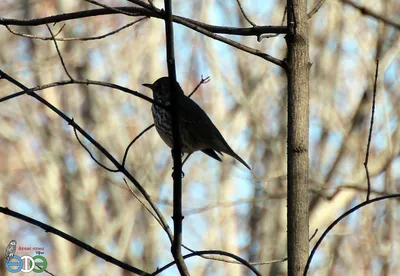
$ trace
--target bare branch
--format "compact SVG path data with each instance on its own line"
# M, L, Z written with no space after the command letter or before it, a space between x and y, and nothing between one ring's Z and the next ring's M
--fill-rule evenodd
M254 27L258 26L253 22L252 22L245 12L241 4L240 0L236 0L239 8L244 18L246 19L248 23Z
M51 233L64 239L91 253L104 260L124 269L136 274L141 275L150 275L150 274L137 268L130 265L122 262L116 259L109 255L104 253L85 243L55 228L34 219L19 213L11 210L5 207L0 207L0 212L31 224L43 229L46 232Z
M147 206L139 197L133 190L127 182L125 178L123 178L125 184L130 191L133 195L145 208L153 217L160 225L162 228L163 226L161 222L156 215L152 212L150 208L147 207Z
M119 170L117 169L111 169L102 164L97 160L96 159L92 154L88 148L80 141L82 140L80 140L75 127L73 127L74 132L75 136L79 143L89 154L93 161L106 170L112 172L119 172ZM71 120L74 121L73 117Z
M22 95L32 93L30 92L38 91L46 89L53 87L67 85L76 84L91 85L102 86L111 88L116 89L122 92L127 93L140 98L148 102L159 106L168 110L168 106L162 104L145 95L116 84L104 82L89 80L69 80L67 81L62 81L50 83L45 85L41 85L31 88L0 98L0 103Z
M389 195L372 199L373 200L367 200L356 206L347 211L338 218L333 222L328 227L321 236L318 240L313 248L309 257L306 264L303 275L306 276L310 266L313 257L317 250L319 246L327 235L338 223L349 215L361 208L372 203L374 203L382 200L394 198L400 198L400 194L391 194L393 195Z
M141 136L153 127L154 127L154 124L151 125L146 128L138 135L133 139L127 147L124 154L122 162L122 166L125 166L126 159L128 154L128 152L130 148Z
M0 25L34 26L37 26L45 24L54 23L76 19L101 15L118 14L122 11L126 11L131 13L135 16L147 16L163 19L163 13L158 8L156 12L148 4L148 8L130 7L116 7L117 11L106 9L95 9L56 15L41 18L29 19L0 18ZM191 23L194 25L211 32L216 33L232 35L249 36L257 36L268 33L275 33L284 34L288 31L286 26L260 26L245 28L230 27L213 25L208 24L191 19L179 16L173 16L173 21L179 24L184 21Z
M64 24L60 30L54 35L54 40L61 41L88 41L102 39L109 36L113 35L129 27L146 19L148 19L148 17L143 17L139 19L125 25L115 30L105 34L97 36L91 37L86 37L78 38L80 37L61 38L57 38L57 36L62 30L65 26L67 24ZM5 25L8 31L15 35L23 37L32 39L47 40L53 40L53 38L51 37L44 37L33 35L21 33L15 31L10 28L9 26Z
M381 15L362 6L352 2L348 0L341 0L342 2L351 6L357 9L363 14L374 18L378 20L399 30L400 30L400 23L396 22L393 21Z
M374 120L375 108L376 102L377 82L379 66L379 58L377 58L376 63L376 67L374 83L373 95L372 108L370 124L368 139L366 153L364 165L366 173L368 189L366 200L368 201L370 197L371 187L370 176L368 168L369 154L371 140Z
M109 159L119 170L122 173L129 179L142 194L156 213L159 219L163 223L163 228L171 241L173 240L173 236L171 231L164 217L161 212L157 206L152 200L150 196L138 181L120 164L118 162L108 151L95 140L84 130L77 124L62 112L43 98L37 94L33 92L34 90L28 88L1 70L0 71L0 76L5 79L24 90L24 93L15 93L20 95L27 94L33 97L40 102L50 109L67 122L71 125L78 131ZM69 81L69 84L72 83L72 81ZM4 100L5 96L0 102ZM11 98L8 95L7 98ZM64 83L68 84L68 82Z
M55 37L52 32L49 26L48 25L47 23L46 26L50 33L53 41L54 43L59 57L65 72L72 82L74 80L69 73L67 69L62 56L60 51L58 47L58 45L55 39Z
M318 11L322 6L326 0L319 0L312 10L308 13L308 19L311 19L313 15L317 13Z
M236 28L215 26L196 21L191 19L178 16L172 16L172 20L177 23L183 25L214 39L218 40L235 48L262 58L271 62L283 68L286 68L286 62L271 56L256 49L252 48L216 34L215 33L233 34L245 36L259 36L266 33L286 33L287 29L286 27L278 26L260 26L249 28ZM0 25L18 25L31 26L68 20L79 18L99 15L119 13L118 11L108 9L97 9L66 14L63 14L47 17L29 20L21 20L0 18ZM130 0L133 4L137 2L146 7L147 8L129 7L118 7L114 9L131 12L135 16L141 15L154 17L164 19L164 12L160 10L154 11L152 6L141 1Z
M256 275L261 276L260 272L259 272L247 261L238 256L231 253L219 250L205 250L201 251L195 251L189 254L183 256L184 259L189 258L194 256L209 255L218 255L227 256L236 260L250 269ZM160 273L175 264L175 261L174 261L158 269L150 275L156 275Z

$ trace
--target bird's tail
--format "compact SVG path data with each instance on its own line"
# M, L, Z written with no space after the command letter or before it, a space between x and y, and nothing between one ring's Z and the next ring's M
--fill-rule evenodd
M251 167L238 155L237 155L231 148L229 152L224 152L227 154L233 157L238 161L241 163L247 168L251 171Z

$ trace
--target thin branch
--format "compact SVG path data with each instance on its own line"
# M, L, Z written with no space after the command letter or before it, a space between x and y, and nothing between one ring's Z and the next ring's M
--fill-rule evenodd
M389 195L372 199L373 200L367 200L356 206L347 211L338 218L333 222L328 227L321 236L316 243L314 247L311 252L304 270L303 275L306 276L310 266L312 259L316 252L319 246L327 235L338 223L349 215L361 208L372 203L374 203L382 200L394 198L400 198L400 194L391 194L393 195Z
M160 225L162 228L163 226L161 222L156 215L152 211L139 197L133 190L127 182L125 178L123 178L125 184L130 191L133 195L145 208L153 217Z
M369 157L370 145L372 137L372 133L374 120L375 108L376 103L377 83L378 74L379 66L379 58L377 58L376 63L376 67L373 92L372 108L370 124L366 153L364 165L366 173L368 189L366 199L368 201L370 197L371 187L370 176L368 166Z
M241 4L240 0L236 0L236 1L241 12L243 16L247 21L248 23L254 27L258 26L253 22L252 22L245 12Z
M318 11L322 6L326 0L319 0L312 10L308 13L308 19L311 19L313 15L317 13Z
M232 34L246 36L259 36L266 33L286 33L287 28L282 26L260 26L249 28L238 28L215 26L196 21L188 18L173 15L172 20L177 23L183 25L207 36L216 40L218 40L235 48L262 58L275 64L283 68L286 68L286 63L259 50L252 48L216 34L217 33ZM38 25L85 17L107 14L113 14L118 12L108 9L93 9L95 10L84 11L67 14L56 15L48 17L29 20L21 20L0 18L0 25ZM139 1L142 5L148 8L128 7L117 7L118 10L128 11L135 15L141 15L150 16L163 19L165 13L161 10L154 11L153 7L141 1ZM134 0L129 1L135 3Z
M55 37L53 33L47 23L46 26L51 35L52 39L54 43L59 57L65 72L72 82L74 80L70 74L69 73L67 69L62 56L60 51L58 47L58 45L55 39Z
M1 70L0 71L0 77L5 79L24 90L23 94L27 94L33 97L40 102L50 109L67 122L75 128L99 150L125 175L136 187L142 194L148 202L155 212L162 223L163 224L163 228L172 242L173 236L170 228L164 217L161 212L157 206L152 200L150 196L138 181L122 166L118 162L108 151L95 140L85 131L77 124L62 112L43 98L37 94L33 92L33 89L29 89L21 83L16 80ZM0 102L5 100L0 98L0 100ZM22 93L16 93L20 95ZM11 96L6 96L9 98Z
M60 86L75 84L91 85L102 86L112 88L118 90L122 92L127 93L140 98L148 102L159 106L166 109L169 109L169 107L156 101L149 97L138 92L116 84L104 82L89 80L67 80L63 81L55 82L44 85L41 85L18 92L11 94L0 99L0 103L25 94L50 88Z
M124 154L122 162L122 166L125 166L126 159L130 148L141 136L153 127L154 127L154 124L152 124L146 128L138 135L133 139L127 147Z
M188 20L183 20L179 17L177 17L174 21L192 29L209 37L222 42L231 46L235 48L256 56L257 56L263 59L271 62L285 69L287 65L284 61L269 55L257 49L255 49L245 45L224 37L216 34L213 32L207 30L192 23Z
M240 261L232 260L222 257L209 256L205 255L200 255L200 257L204 259L217 261L226 263L233 264L241 265L244 264ZM286 256L285 258L274 260L258 262L249 262L250 265L255 266L269 265L270 264L279 263L287 261L287 260ZM181 246L184 247L184 248L193 253L199 252L194 250L193 250L188 247L184 245Z
M209 256L200 255L201 258L211 260L219 261L227 263L236 264L243 264L243 263L239 261L235 261L229 260L225 258L216 257L212 256L213 257ZM287 257L284 258L275 260L260 262L249 262L250 265L255 266L267 265L271 264L284 262L287 261ZM309 239L310 242L316 235L318 231L318 229L316 229L313 234ZM184 248L193 253L197 252L184 245L182 245Z
M51 233L64 239L91 253L102 259L115 265L123 269L134 273L140 275L150 275L150 274L137 268L130 265L122 262L116 259L109 255L104 253L81 241L55 228L34 219L29 217L13 211L5 207L0 206L0 212L31 224L41 228L47 233Z
M310 237L309 241L310 241L315 237L318 232L318 227L314 232L312 236Z
M202 84L205 84L210 82L210 77L203 78L203 75L201 75L201 80L198 84L188 96L190 98L198 89Z
M112 172L119 172L119 170L117 169L111 169L102 164L97 160L96 159L92 154L88 148L83 144L81 140L80 140L75 127L73 127L73 129L75 136L79 143L89 154L93 161L106 170ZM71 120L74 121L73 117Z
M362 6L352 2L348 0L341 0L342 2L351 6L357 9L363 14L369 16L378 20L399 30L400 30L400 23L393 21L381 15Z
M64 24L60 30L54 35L54 39L58 41L87 41L103 39L104 38L115 34L121 31L122 30L127 28L146 19L148 19L148 17L143 17L139 19L125 25L115 30L105 34L99 36L89 37L84 37L80 38L76 37L64 38L57 38L57 36L65 26L67 24ZM47 40L53 40L53 38L51 37L45 37L27 34L17 32L11 29L9 26L5 25L8 31L15 35L23 37L32 39Z
M28 34L19 33L15 31L12 30L9 26L5 25L8 31L15 35L24 37L29 38L35 39L40 38L43 40L53 40L53 37L40 37ZM54 34L54 37L58 36L64 28L66 25L67 24L63 24L61 28Z
M225 43L233 47L251 54L258 56L279 66L283 68L286 68L286 63L283 61L258 50L224 37L216 34L216 30L212 31L207 30L208 24L200 23L197 21L191 19L178 16L172 16L172 21L183 25L207 36L214 39ZM153 10L151 6L139 0L127 0L144 8L148 11ZM157 10L152 13L151 16L162 18L164 18L164 12L161 10ZM256 35L259 41L259 37L263 34L260 33ZM256 29L258 26L250 28L251 29ZM281 33L279 32L272 32L275 33ZM287 29L285 28L285 34Z
M249 262L238 256L231 253L219 250L205 250L201 251L196 251L192 253L183 256L184 259L196 256L207 255L219 255L231 257L247 267L256 275L261 276L261 273L256 270ZM154 276L158 274L175 264L175 261L173 261L168 264L158 269L150 275Z

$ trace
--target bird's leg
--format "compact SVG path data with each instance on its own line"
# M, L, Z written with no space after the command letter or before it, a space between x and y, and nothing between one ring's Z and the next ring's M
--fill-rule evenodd
M183 166L186 161L191 154L191 152L184 160L182 163L182 169L183 167ZM185 174L182 170L181 173L181 178L184 178ZM183 151L182 153L181 151L181 157L185 156L184 155ZM172 172L171 177L173 177L173 173ZM172 170L174 170L174 167L172 167ZM172 154L172 149L171 151L171 156Z

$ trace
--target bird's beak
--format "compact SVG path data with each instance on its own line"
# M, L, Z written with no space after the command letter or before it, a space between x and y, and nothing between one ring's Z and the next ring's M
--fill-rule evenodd
M151 89L154 87L152 86L154 85L150 84L144 83L146 84L142 84L142 85Z

